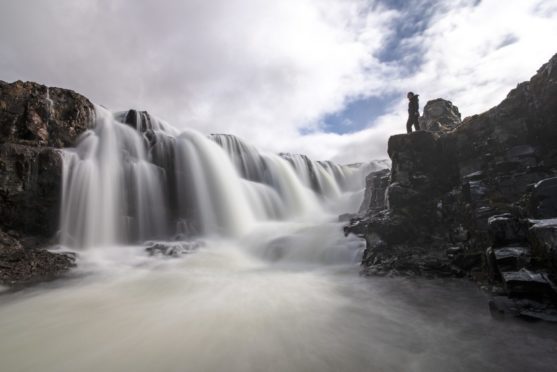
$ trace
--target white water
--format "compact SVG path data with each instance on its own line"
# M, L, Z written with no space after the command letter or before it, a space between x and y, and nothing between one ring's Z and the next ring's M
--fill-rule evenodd
M363 279L357 275L362 242L355 237L344 238L335 214L357 210L362 195L363 177L368 170L312 161L302 156L266 154L231 136L215 135L210 139L192 130L180 133L162 122L140 113L133 117L137 130L116 121L112 114L99 107L95 128L84 135L76 148L65 153L61 237L63 245L78 252L78 265L69 279L0 297L0 371L239 371L502 371L551 370L557 342L551 338L552 330L491 322L483 296L474 287L452 282ZM147 255L145 240L176 240L202 243L200 250L178 258Z

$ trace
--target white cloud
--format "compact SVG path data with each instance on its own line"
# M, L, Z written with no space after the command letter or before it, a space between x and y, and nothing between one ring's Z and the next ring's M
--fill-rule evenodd
M71 88L112 109L140 108L149 110L177 127L194 127L206 133L225 132L236 134L261 147L275 151L302 152L319 159L330 158L345 162L360 161L385 156L386 140L391 133L404 131L406 106L404 92L414 90L419 92L423 101L441 96L453 100L464 114L479 113L500 101L511 87L526 79L555 52L549 39L557 33L555 1L493 0L484 0L475 7L476 1L418 1L404 11L394 11L365 0L284 0L271 2L260 0L166 0L154 2L125 0L60 0L42 1L22 0L2 3L0 7L0 79L11 81L17 79L38 81L46 84ZM341 110L349 99L394 92L402 94L400 99L364 131L342 135L323 132L319 124L324 115ZM423 11L433 13L423 19L425 30L403 41L409 55L401 60L382 63L377 57L388 41L394 37L395 27L407 22L406 13ZM409 75L405 63L420 56L422 63ZM503 43L517 41L498 49Z

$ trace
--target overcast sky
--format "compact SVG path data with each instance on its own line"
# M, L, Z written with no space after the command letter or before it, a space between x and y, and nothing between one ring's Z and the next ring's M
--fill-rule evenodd
M330 159L342 162L353 162L385 157L387 136L405 130L406 112L405 93L410 90L420 94L422 108L427 100L443 97L457 105L464 116L479 113L499 103L517 83L529 79L557 50L557 0L255 0L0 0L0 81L31 80L51 86L70 88L113 110L133 108L147 110L178 128L195 128L205 133L229 133L238 135L261 148L273 151L306 153L315 159Z

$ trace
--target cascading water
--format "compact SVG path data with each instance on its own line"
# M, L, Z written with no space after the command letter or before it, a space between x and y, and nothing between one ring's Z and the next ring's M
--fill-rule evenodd
M191 129L180 133L169 126L145 113L134 111L115 115L98 106L95 127L82 136L76 148L65 151L61 229L62 245L82 247L168 238L179 233L238 237L251 231L256 220L261 221L309 218L322 212L318 198L332 199L340 196L348 178L343 167L328 163L313 162L306 157L291 155L284 158L274 154L263 153L230 135L213 135L212 140Z
M527 365L540 372L549 364L547 351L557 348L551 331L494 324L484 310L485 300L473 287L455 283L368 279L357 277L363 242L355 237L344 238L336 213L356 210L362 198L363 176L374 168L374 164L355 167L313 161L302 155L264 153L233 136L213 135L209 138L190 130L180 132L144 112L132 111L113 114L97 106L95 124L81 138L75 149L64 150L63 191L60 231L61 244L78 251L78 265L73 271L73 279L0 297L0 355L2 371L34 372L153 371L230 372L383 371L523 371ZM166 246L165 255L149 255Z

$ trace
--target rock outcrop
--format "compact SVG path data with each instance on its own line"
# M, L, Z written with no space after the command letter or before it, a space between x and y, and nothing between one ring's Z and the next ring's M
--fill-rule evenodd
M381 190L372 182L368 182L368 194L384 193L386 202L385 209L369 208L345 227L345 232L358 234L366 239L367 248L362 261L362 273L371 275L399 274L433 276L470 276L513 301L512 306L494 306L495 311L517 315L546 313L550 310L537 311L545 306L549 309L556 306L555 275L556 227L555 220L543 220L557 217L557 147L557 54L528 82L518 84L499 105L482 114L466 118L461 124L459 110L448 101L436 100L428 103L421 119L428 131L392 136L389 141L388 152L392 162L391 174L386 190ZM545 294L540 297L533 288L542 286ZM528 288L521 292L517 288Z
M80 135L88 128L93 121L94 109L92 104L84 97L72 91L58 88L49 88L35 83L18 81L10 84L0 81L0 233L1 237L0 252L0 283L11 284L34 281L53 277L67 269L71 264L71 258L66 255L56 255L40 248L49 244L58 227L61 190L62 161L60 148L72 146Z
M420 128L427 131L434 132L446 132L454 129L461 124L461 115L457 107L452 104L452 102L440 98L427 102L424 108L423 113L419 120Z

